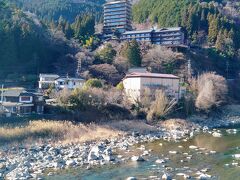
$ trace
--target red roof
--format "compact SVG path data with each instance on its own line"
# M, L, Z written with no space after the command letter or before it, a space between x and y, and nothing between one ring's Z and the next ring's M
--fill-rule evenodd
M149 78L160 78L175 79L180 79L179 77L171 74L166 74L152 73L146 72L148 73L132 72L134 73L127 74L125 78L125 79L128 78L142 77Z

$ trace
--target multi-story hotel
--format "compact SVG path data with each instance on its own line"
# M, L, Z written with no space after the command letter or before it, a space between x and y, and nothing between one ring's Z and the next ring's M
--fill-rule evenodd
M112 37L115 32L121 33L121 34L132 29L131 24L131 10L132 6L130 2L130 0L116 0L118 1L111 0L104 5L104 25L103 30L104 36L105 38L110 37Z
M183 32L181 27L176 27L174 28L165 28L153 30L132 31L128 31L122 34L122 40L126 40L130 41L134 39L138 41L145 42L149 42L153 44L164 45L171 46L175 46L184 45L184 32Z

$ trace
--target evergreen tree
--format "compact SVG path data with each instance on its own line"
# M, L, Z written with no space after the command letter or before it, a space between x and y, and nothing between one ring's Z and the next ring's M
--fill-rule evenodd
M71 25L67 22L64 30L65 35L67 39L71 39L72 38L74 33L72 27L71 29Z
M140 47L137 41L136 40L132 40L134 41L131 41L129 45L126 54L127 52L127 57L130 65L136 67L141 67L142 59Z

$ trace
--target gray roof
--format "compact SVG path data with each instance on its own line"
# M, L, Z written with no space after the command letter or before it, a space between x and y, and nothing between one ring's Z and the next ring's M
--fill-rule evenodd
M67 81L65 80L74 81L83 81L85 80L81 78L77 78L65 77L60 77L55 80L62 80Z
M40 77L54 77L58 78L60 76L56 74L39 74Z
M12 97L27 96L35 96L33 95L37 96L41 96L44 94L37 92L32 92L26 91L26 89L21 88L23 89L18 88L20 89L10 89L4 90L3 95L7 97ZM0 96L2 94L1 90L0 92Z
M148 30L142 30L130 31L126 31L124 34L123 32L124 35L129 34L134 34L145 33L158 32L162 32L175 31L179 31L183 28L179 27L172 27L168 28L154 29L156 30L152 29Z
M9 90L4 90L3 95L9 97L19 97L21 93L26 93L26 90L24 89L7 89ZM2 93L1 91L0 94Z
M154 31L152 30L137 30L135 31L125 31L127 32L123 33L124 35L127 34L132 34L145 33L150 33Z

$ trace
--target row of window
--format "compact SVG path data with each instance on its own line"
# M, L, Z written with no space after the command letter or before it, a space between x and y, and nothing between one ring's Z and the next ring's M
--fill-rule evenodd
M126 21L128 20L125 18L119 18L117 19L112 19L106 20L103 22L107 23L111 22L109 23L113 22Z
M126 7L122 7L118 8L110 9L105 9L104 11L105 13L109 13L117 11L123 11L127 9Z
M121 3L123 4L111 4L105 5L105 7L106 9L111 8L125 7L129 7L130 9L131 5L127 4L123 3L125 4Z
M104 20L112 19L121 18L126 18L126 13L118 15L108 16L104 17ZM130 19L130 18L129 17L129 19Z
M126 25L126 22L116 22L112 23L106 23L105 26L113 26Z
M119 15L126 14L130 16L131 12L126 10L125 8L124 10L118 11L108 12L104 12L104 17L114 15Z

